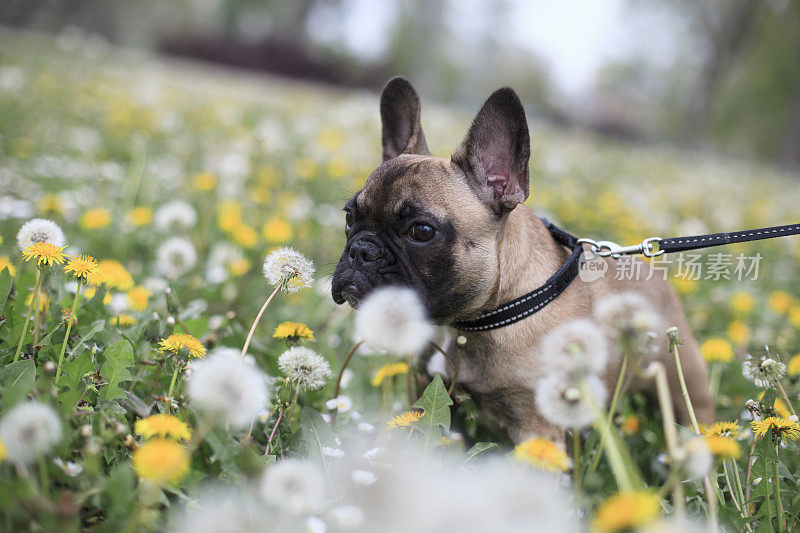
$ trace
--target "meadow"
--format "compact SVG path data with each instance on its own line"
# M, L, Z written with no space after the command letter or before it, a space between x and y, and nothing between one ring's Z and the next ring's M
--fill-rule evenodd
M123 50L70 31L55 38L0 32L0 473L0 522L3 530L96 531L529 531L534 524L544 531L789 531L800 527L800 430L795 413L800 385L800 237L729 246L701 253L705 268L717 253L759 258L757 276L686 275L676 259L668 269L711 370L719 423L706 429L672 424L653 399L622 391L614 405L572 405L589 414L582 426L569 428L567 443L533 439L516 447L482 419L468 394L451 385L447 362L423 366L412 355L413 341L382 345L379 301L371 322L330 299L330 277L345 240L343 206L381 159L377 95L224 70ZM580 236L631 244L643 239L755 228L800 222L799 177L754 163L657 145L631 145L541 123L532 115L531 208ZM427 104L421 118L433 154L445 156L459 143L472 115L453 108ZM428 333L411 304L394 329L428 340ZM621 340L607 355L634 359L646 348ZM636 322L619 333L629 341L652 333ZM430 333L442 344L452 331Z

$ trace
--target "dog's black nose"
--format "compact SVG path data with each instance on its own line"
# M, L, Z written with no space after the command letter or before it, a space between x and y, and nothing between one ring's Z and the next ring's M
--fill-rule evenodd
M350 245L349 252L350 259L356 259L363 263L368 263L377 260L380 256L380 250L376 244L366 240L357 240Z

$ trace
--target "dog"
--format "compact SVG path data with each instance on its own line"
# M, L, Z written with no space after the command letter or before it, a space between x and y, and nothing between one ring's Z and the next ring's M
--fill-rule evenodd
M451 159L430 156L422 128L420 99L409 81L397 76L384 85L380 102L383 161L369 176L363 188L346 203L346 243L332 279L333 301L355 307L371 290L383 285L404 285L416 289L434 322L443 326L471 319L542 285L565 261L571 252L555 240L541 219L523 204L529 193L530 142L524 107L514 90L501 87L486 100ZM665 326L677 326L683 343L680 350L687 388L700 423L713 423L714 407L708 383L707 369L689 329L680 301L669 283L656 276L646 281L622 281L609 276L590 283L575 280L562 294L534 315L501 328L478 332L458 332L467 338L456 383L472 395L479 407L493 418L516 444L535 435L556 440L564 437L563 430L544 420L534 403L536 379L542 375L540 340L559 325L575 319L592 317L594 305L610 295L631 291L644 295L653 305ZM660 359L666 367L675 411L682 422L689 421L675 365L663 329L655 341L654 352L642 361ZM604 378L609 391L614 389L620 370L620 361L608 367ZM632 389L653 388L652 381L633 382ZM454 344L445 350L455 355Z

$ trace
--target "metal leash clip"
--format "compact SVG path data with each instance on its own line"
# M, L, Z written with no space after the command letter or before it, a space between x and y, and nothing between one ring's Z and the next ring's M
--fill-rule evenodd
M647 257L655 257L664 253L664 250L655 250L654 243L659 242L663 239L659 237L652 237L644 239L640 244L628 246L622 246L611 241L596 241L586 238L577 239L577 244L588 244L592 247L592 251L601 257L610 257L617 259L624 255L634 255L641 254Z

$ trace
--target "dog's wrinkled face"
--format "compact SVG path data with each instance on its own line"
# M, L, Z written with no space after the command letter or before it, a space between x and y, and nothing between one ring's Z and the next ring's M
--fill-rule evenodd
M499 275L497 247L499 234L505 215L527 196L529 142L524 112L514 92L504 88L492 95L476 118L466 138L450 160L430 156L419 121L420 113L419 99L410 84L402 78L394 78L385 87L381 98L384 162L369 176L364 187L345 205L347 241L333 277L332 294L337 304L348 302L353 307L374 288L384 285L401 285L413 287L421 297L433 319L442 324L468 316L485 304L496 288Z

